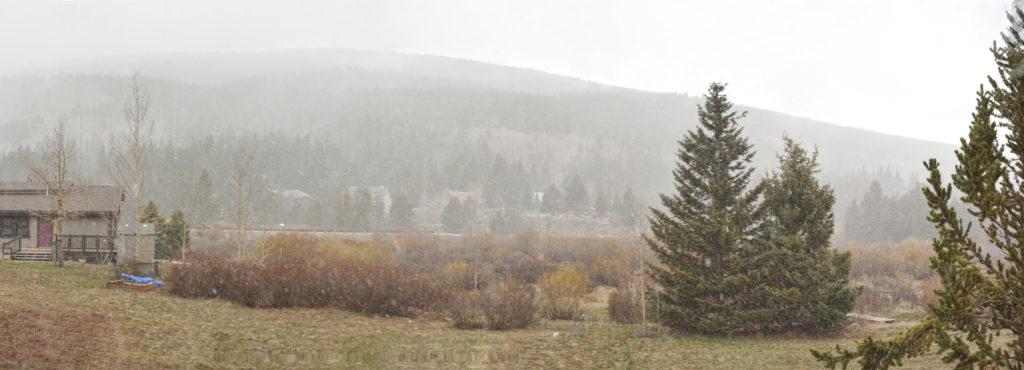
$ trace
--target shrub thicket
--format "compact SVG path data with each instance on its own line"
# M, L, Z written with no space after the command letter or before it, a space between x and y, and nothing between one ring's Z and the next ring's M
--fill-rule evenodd
M474 290L479 288L480 284L479 274L476 267L462 260L455 260L444 266L441 270L441 276L453 286L466 290Z
M864 287L856 302L857 311L883 313L900 306L925 308L927 304L935 302L937 297L933 291L941 287L937 274L929 268L929 259L934 253L929 242L915 239L907 239L898 243L878 243L870 245L849 244L847 247L852 255L851 278L854 284Z
M508 280L494 285L483 291L472 291L464 292L454 297L448 311L451 318L457 328L470 329L506 330L527 327L536 320L535 290L532 286L513 280Z
M255 246L256 258L240 260L213 253L196 253L185 263L173 266L166 277L171 294L191 298L223 298L246 306L264 308L291 307L333 307L369 314L412 317L427 313L448 315L458 328L485 328L491 330L503 330L526 327L536 318L536 298L533 286L514 279L483 285L483 275L475 265L461 260L454 260L437 269L425 269L398 262L392 248L378 243L369 243L336 238L323 238L294 234L280 234L259 240ZM414 242L414 249L433 248L428 244Z
M622 285L610 294L608 301L608 311L609 317L612 321L623 324L638 324L641 320L643 305L640 295L634 284L627 283Z
M438 305L448 300L452 290L444 280L430 274L410 270L397 264L367 261L365 255L341 253L334 243L331 248L313 248L322 240L295 236L286 236L259 243L267 253L263 253L263 260L235 260L212 256L173 266L166 277L172 294L192 298L223 298L251 307L335 307L369 314L403 316L414 316L436 309ZM357 252L368 250L365 244L354 243Z
M602 285L615 287L627 282L631 277L631 270L629 266L630 256L628 250L623 250L618 255L606 254L602 254L595 259L588 267L588 275L595 285Z

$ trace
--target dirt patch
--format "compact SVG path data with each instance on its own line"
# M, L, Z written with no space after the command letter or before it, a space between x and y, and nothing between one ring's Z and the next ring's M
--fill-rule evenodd
M0 304L0 367L51 369L82 368L103 368L111 364L111 342L112 324L109 318L104 314L77 309L34 306L22 306L16 307Z

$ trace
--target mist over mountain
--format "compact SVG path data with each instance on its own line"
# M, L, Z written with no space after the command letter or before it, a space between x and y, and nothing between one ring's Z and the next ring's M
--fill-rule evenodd
M0 79L0 144L7 154L0 173L4 179L24 179L24 172L13 160L20 148L40 142L54 123L63 119L82 144L84 168L102 183L102 146L108 135L123 124L122 106L130 74L137 72L150 91L158 145L154 175L157 185L152 197L170 202L187 196L174 191L198 176L199 169L218 171L232 144L252 134L266 165L264 176L267 189L296 189L315 195L328 183L343 183L348 186L387 186L411 194L419 205L442 202L449 191L485 192L498 160L523 171L519 192L541 192L551 185L564 186L572 176L580 176L590 192L634 190L650 202L657 193L669 191L677 139L696 125L698 96L648 92L609 86L538 71L442 57L353 50L298 50L250 53L126 55L88 59L18 71ZM836 214L864 192L872 179L893 178L886 192L905 192L913 175L923 173L921 162L933 157L948 165L953 163L953 146L846 127L741 105L749 114L740 121L756 150L755 166L761 174L775 169L784 134L819 150L823 179L835 187L838 199Z

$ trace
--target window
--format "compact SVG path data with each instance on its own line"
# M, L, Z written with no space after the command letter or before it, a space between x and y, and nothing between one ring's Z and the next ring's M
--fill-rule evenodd
M29 237L29 219L25 216L0 216L0 237Z

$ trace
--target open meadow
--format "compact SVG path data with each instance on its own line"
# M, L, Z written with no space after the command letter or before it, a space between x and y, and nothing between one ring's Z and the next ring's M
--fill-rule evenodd
M592 302L585 321L542 320L525 329L497 331L455 329L449 321L368 316L332 308L311 309L299 308L277 309L250 308L221 299L183 299L166 294L166 290L144 293L105 288L105 282L114 275L110 267L90 265L56 268L44 262L0 262L0 368L138 367L175 368L293 367L450 368L655 368L712 369L818 368L808 349L825 349L837 344L848 346L864 336L887 336L913 323L913 314L890 325L880 324L851 328L839 337L813 338L803 337L719 338L666 335L634 339L635 326L609 322L603 297L608 289L598 288L591 293ZM935 356L906 362L907 368L944 368Z

